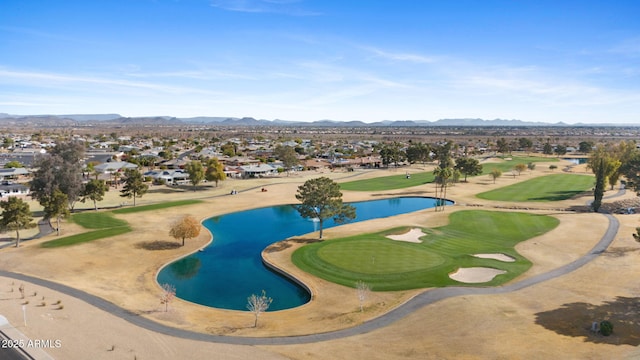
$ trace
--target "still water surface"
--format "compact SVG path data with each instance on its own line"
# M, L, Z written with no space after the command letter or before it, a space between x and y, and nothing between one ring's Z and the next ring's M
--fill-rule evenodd
M296 307L307 303L310 299L310 294L306 289L286 277L274 272L262 263L261 251L271 244L293 236L304 234L319 230L317 222L302 218L292 205L284 205L249 210L209 218L202 223L213 235L214 241L202 251L193 254L168 265L159 272L158 279L159 284L170 283L176 287L176 296L185 300L212 307L237 310L246 310L247 298L252 294L259 294L263 289L273 300L269 311L281 310ZM436 199L417 197L398 198L351 203L356 209L356 218L354 222L387 217L434 207ZM337 226L331 219L324 223L324 229Z

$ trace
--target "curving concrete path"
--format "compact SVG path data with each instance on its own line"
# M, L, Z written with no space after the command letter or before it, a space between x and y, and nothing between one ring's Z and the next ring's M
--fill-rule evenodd
M122 308L108 301L83 291L50 281L22 274L0 270L0 276L12 278L37 284L79 299L98 308L148 330L171 336L194 340L242 345L279 345L300 344L332 340L367 333L389 325L403 318L425 306L447 298L465 295L492 294L501 294L515 291L556 278L571 272L590 262L604 252L614 239L619 229L619 222L613 215L605 214L609 221L608 227L601 239L586 255L568 264L548 272L504 286L488 288L462 287L453 287L439 288L423 292L397 308L379 317L352 328L322 333L299 336L281 337L246 337L213 335L184 330L166 326Z

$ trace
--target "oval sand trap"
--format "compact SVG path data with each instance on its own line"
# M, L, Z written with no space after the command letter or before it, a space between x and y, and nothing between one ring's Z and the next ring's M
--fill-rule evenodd
M505 262L515 262L515 260L513 257L500 253L490 253L486 254L476 254L472 255L472 256L480 258L486 258L493 259Z
M419 228L414 228L412 229L406 233L398 235L390 235L386 236L387 238L398 241L403 241L417 243L421 243L420 237L427 235Z
M472 267L470 268L460 268L455 272L449 275L450 278L457 281L465 283L483 283L492 280L495 276L506 273L506 271L496 269L492 268L480 267Z

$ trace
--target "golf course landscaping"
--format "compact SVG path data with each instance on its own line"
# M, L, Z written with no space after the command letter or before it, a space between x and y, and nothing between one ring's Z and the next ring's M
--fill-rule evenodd
M557 201L569 199L590 189L594 186L595 179L593 176L568 174L555 174L535 178L508 186L477 194L477 197L486 200L509 201L521 202L528 201Z
M432 171L414 173L407 177L405 173L396 175L378 177L367 179L343 182L340 185L341 190L358 191L383 191L400 189L432 183L435 178ZM513 170L517 164L523 164L543 162L557 162L559 159L553 158L522 156L518 156L499 161L500 162L483 163L483 170L482 175L488 175L493 169L497 169L503 172L507 172Z
M158 210L173 207L191 205L201 203L201 200L181 200L134 207L127 207L107 212L86 212L74 214L70 217L71 221L76 223L84 228L94 230L43 242L40 246L44 248L53 248L78 244L119 235L132 231L131 227L127 221L115 218L113 214L127 214L146 211Z
M397 228L371 234L365 234L306 245L293 253L292 260L298 267L323 279L354 288L358 281L364 281L373 291L404 290L418 288L439 287L463 284L450 278L450 274L459 268L478 267L491 268L506 271L482 285L493 286L502 284L524 273L532 265L529 261L517 253L514 248L519 242L544 234L557 226L560 222L551 216L514 212L470 210L454 212L450 216L450 224L441 227L421 229L426 235L421 237L419 243L390 240L387 235L408 232L407 228ZM472 255L489 253L506 255L516 261L509 262L488 258L480 258Z

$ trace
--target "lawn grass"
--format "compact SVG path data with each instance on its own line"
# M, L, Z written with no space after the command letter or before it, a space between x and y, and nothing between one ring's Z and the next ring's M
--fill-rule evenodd
M560 174L555 174L541 177L533 178L529 180L476 195L479 198L489 200L522 202L525 201L556 201L565 200L573 197L590 189L594 186L594 177L586 175Z
M442 227L422 230L428 234L422 238L422 243L413 243L390 240L385 235L409 229L407 228L396 228L377 233L360 235L316 243L307 245L295 251L292 257L294 264L303 270L329 281L355 288L356 281L364 281L375 291L405 290L410 289L456 285L461 286L468 285L449 278L449 274L459 268L474 267L488 267L503 270L507 272L481 285L494 286L502 284L520 275L530 268L531 262L516 252L514 248L517 243L545 233L559 225L559 220L550 216L513 212L497 212L476 210L454 212L450 216L450 223ZM515 262L504 262L492 259L482 259L471 256L478 253L502 253L514 258Z
M162 209L179 206L183 206L201 203L203 200L197 200L194 199L190 200L181 200L177 201L160 203L148 205L141 206L127 207L111 211L115 214L126 214L147 211L157 210Z
M72 221L81 226L88 229L101 229L129 225L125 220L117 219L109 212L84 212L82 213L73 214L71 218Z
M132 231L132 229L128 226L120 226L109 228L96 230L84 233L69 236L45 242L41 244L41 247L46 248L53 248L74 245L87 242L119 235Z
M504 173L510 172L514 169L517 164L524 164L540 162L555 162L560 161L556 158L535 157L529 156L520 156L516 157L512 157L508 160L501 162L483 163L483 170L482 174L485 175L489 174L493 169L497 169Z
M343 190L362 191L377 191L399 189L421 185L433 182L434 180L434 176L432 172L413 173L408 180L405 173L397 175L387 176L341 183L339 187Z
M341 190L360 191L381 191L399 189L422 185L432 183L435 178L432 172L423 172L419 173L413 173L408 180L405 174L394 175L340 183ZM522 163L527 164L531 162L548 162L559 161L554 158L530 157L514 157L503 162L483 164L483 175L489 174L494 167L504 172L512 171L516 164Z

